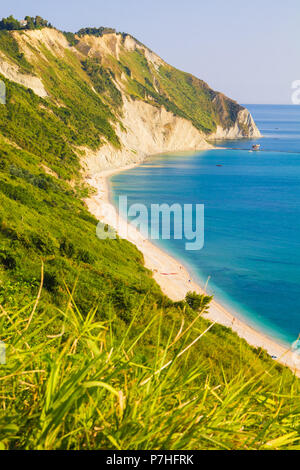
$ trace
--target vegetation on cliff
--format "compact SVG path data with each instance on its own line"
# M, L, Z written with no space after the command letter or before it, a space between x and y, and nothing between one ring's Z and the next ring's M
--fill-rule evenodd
M125 90L131 98L142 100L156 106L163 106L169 111L192 122L195 127L204 133L209 134L215 131L218 124L225 128L229 128L235 124L238 113L243 108L234 101L213 90L203 81L189 74L176 69L163 62L157 68L151 61L147 59L146 48L141 42L124 33L117 33L114 28L102 27L98 28L82 28L77 33L63 32L70 45L77 48L85 55L84 48L89 56L85 61L99 61L99 67L105 65L109 70L100 69L95 72L95 66L92 74L95 80L96 74L100 77L107 73L109 78L112 69L119 79L124 71L127 78ZM80 47L85 45L85 37L93 36L100 39L107 35L113 35L122 38L123 43L129 38L133 39L139 47L134 50L129 51L124 48L118 61L109 53L99 59L97 51L94 58L90 47ZM39 29L50 26L47 21L38 16L36 18L26 17L22 24L11 16L0 21L0 30L23 30ZM19 56L15 50L14 59ZM243 129L245 136L247 136L247 129ZM96 90L101 94L103 88ZM105 81L110 81L105 77Z
M105 34L115 34L116 32L117 31L113 28L101 27L97 28L95 27L93 28L89 27L87 28L83 28L79 30L76 34L79 36L90 35L92 35L96 37L101 37Z
M164 63L156 65L140 50L121 49L119 56L94 54L84 34L72 36L51 30L58 42L51 47L47 41L33 41L35 32L12 32L7 30L0 33L0 48L7 61L19 66L21 72L40 77L48 94L48 98L40 98L32 91L0 75L6 86L7 105L1 105L0 130L0 338L6 345L6 364L0 364L0 448L23 449L97 449L101 448L126 449L285 448L299 446L299 383L290 371L273 362L265 352L251 347L230 330L217 324L212 325L201 316L211 298L190 293L184 301L174 303L163 294L143 264L142 254L126 240L99 240L96 236L96 219L87 211L83 199L92 190L84 185L80 173L80 159L86 147L93 150L108 142L118 149L120 144L116 128L122 116L122 95L160 106L193 122L197 128L209 133L221 122L230 126L240 108L232 101L215 93L203 82ZM123 44L128 36L122 35Z
M131 97L140 99L156 106L163 106L169 111L192 122L195 127L206 134L214 132L218 124L226 128L233 126L236 121L238 112L243 108L235 102L225 97L219 100L219 105L217 108L217 98L222 95L213 91L205 82L189 74L176 69L163 62L157 69L153 64L148 62L141 50L136 50L132 52L125 51L120 57L120 64L128 75L128 79L127 90Z
M52 27L51 23L39 16L33 17L27 16L22 20L20 21L14 18L12 14L8 18L3 18L0 22L0 30L6 30L10 31L15 30L28 30L41 29L45 27Z
M83 315L70 293L63 309L52 308L48 313L34 301L20 309L2 309L0 316L0 330L7 343L7 365L0 367L1 410L0 415L0 448L23 449L121 449L125 450L164 449L178 450L187 449L299 449L299 383L288 370L282 369L260 352L253 350L229 330L217 325L211 325L190 310L144 303L150 292L142 295L129 318L121 320L112 305L107 318L104 314L107 302L102 297L102 308L96 304Z

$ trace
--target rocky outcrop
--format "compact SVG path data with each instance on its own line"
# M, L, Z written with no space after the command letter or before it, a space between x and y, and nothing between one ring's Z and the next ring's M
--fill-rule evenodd
M0 56L0 73L6 78L25 87L33 90L35 94L39 96L44 98L48 96L46 91L41 80L37 77L33 76L29 74L25 74L21 73L16 65L10 63L6 60L2 54Z
M218 124L216 132L209 136L209 140L216 139L228 139L251 138L258 138L262 137L260 132L255 123L252 116L249 111L245 107L239 111L235 124L229 128L224 128L219 125Z
M88 35L76 38L75 47L71 46L65 36L55 29L46 28L35 31L27 31L22 34L14 33L20 49L30 63L38 76L21 73L16 65L7 60L5 56L0 56L0 73L9 79L31 89L39 96L56 102L43 86L40 61L48 62L45 47L59 60L69 60L68 67L74 67L74 73L81 73L80 78L90 85L93 92L99 94L114 116L113 125L121 145L119 150L107 142L95 153L87 149L85 162L88 167L99 170L119 167L143 160L146 155L178 151L191 151L212 148L207 140L216 139L257 138L261 136L249 111L221 93L214 91L202 80L174 69L148 48L128 34L109 33L99 37ZM109 77L111 90L114 86L122 96L123 104L114 107L103 89L96 91L97 87L90 75L84 73L80 68L88 60L100 67L99 72ZM200 106L200 113L194 112ZM62 99L60 106L65 106Z
M178 117L162 108L158 108L137 100L129 100L123 96L124 105L123 110L122 126L118 126L117 133L122 146L121 150L116 150L112 145L108 144L101 147L98 152L86 151L86 157L84 161L85 168L90 172L98 172L104 169L115 168L142 161L148 155L171 152L182 151L192 151L213 148L205 139L204 135L197 130L188 120Z

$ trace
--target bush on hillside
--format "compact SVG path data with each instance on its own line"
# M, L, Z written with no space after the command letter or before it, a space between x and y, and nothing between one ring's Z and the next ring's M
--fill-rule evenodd
M205 294L198 294L195 292L188 292L186 295L185 299L190 308L195 311L206 311L209 304L212 299L212 297L204 295Z
M26 16L24 20L20 21L14 18L11 14L8 18L3 18L0 22L0 30L27 30L40 29L44 27L52 27L51 23L39 16L34 17Z

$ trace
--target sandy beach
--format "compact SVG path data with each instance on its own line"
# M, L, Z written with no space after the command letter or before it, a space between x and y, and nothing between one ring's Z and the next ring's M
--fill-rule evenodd
M108 178L114 174L132 168L137 165L129 165L121 168L109 170L105 170L100 173L86 176L87 183L95 189L95 193L85 201L91 213L100 221L116 229L120 236L135 244L143 254L145 262L145 266L153 272L153 277L160 286L163 292L170 298L175 301L184 299L187 292L192 291L199 293L204 293L203 287L196 283L188 272L181 263L147 240L144 237L141 233L119 216L115 207L110 201L109 196ZM231 328L242 338L243 338L251 345L255 347L260 347L266 350L268 354L282 364L291 368L300 377L300 359L295 361L295 356L291 350L278 343L264 334L251 327L234 315L220 304L213 300L210 305L209 312L206 316L211 320Z

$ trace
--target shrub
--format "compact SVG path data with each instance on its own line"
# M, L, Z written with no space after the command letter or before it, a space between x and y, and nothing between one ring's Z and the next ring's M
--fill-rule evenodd
M16 260L12 252L9 250L2 249L1 251L0 249L0 262L6 269L10 269L12 270L16 268L17 264Z
M197 311L201 311L205 312L206 311L209 304L212 299L213 298L204 294L198 294L195 292L188 292L185 298L186 302L192 310Z

